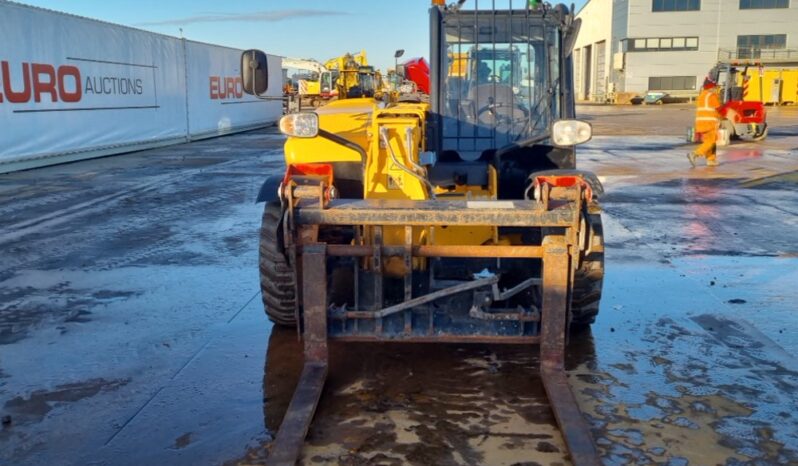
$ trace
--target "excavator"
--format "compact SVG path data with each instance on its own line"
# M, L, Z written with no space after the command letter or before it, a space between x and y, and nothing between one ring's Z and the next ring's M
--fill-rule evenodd
M282 67L287 76L286 88L284 94L291 96L295 96L309 105L313 107L318 107L323 101L328 100L333 96L331 73L327 68L316 60L310 59L283 58Z
M346 54L329 60L324 64L312 59L283 58L282 67L288 75L284 93L293 98L299 99L299 108L308 107L316 108L334 98L341 99L363 97L382 98L382 91L381 74L368 64L365 50L355 54Z
M267 465L295 464L299 459L329 370L329 342L482 343L539 346L540 376L573 465L599 465L600 460L590 427L577 405L564 369L567 341L585 335L575 330L589 326L598 315L604 271L604 244L599 197L604 192L596 175L576 169L576 146L592 139L591 124L576 119L572 73L572 50L581 23L566 6L508 0L508 9L495 9L496 1L459 0L455 5L433 0L430 9L430 101L382 102L366 96L335 101L312 112L285 115L279 129L285 136L285 173L265 178L256 200L264 204L259 250L262 297L266 314L275 325L294 327L303 341L304 364L297 388L269 451ZM269 87L266 54L255 49L242 53L241 70L245 92L262 96Z

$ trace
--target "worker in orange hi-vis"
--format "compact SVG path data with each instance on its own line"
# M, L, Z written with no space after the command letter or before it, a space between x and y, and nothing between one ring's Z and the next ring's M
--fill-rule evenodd
M707 166L717 166L717 147L716 143L718 134L718 128L720 115L717 110L721 105L720 99L717 92L717 83L710 78L706 78L701 92L696 101L696 106L695 133L700 134L702 143L693 153L689 153L687 157L693 167L696 167L695 159L699 157L705 157Z

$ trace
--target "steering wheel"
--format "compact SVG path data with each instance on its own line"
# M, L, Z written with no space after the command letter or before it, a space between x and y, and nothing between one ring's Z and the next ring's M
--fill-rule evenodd
M529 110L515 103L510 105L502 103L491 103L479 109L476 116L477 122L493 126L500 132L509 133L520 133L529 122L530 114ZM497 109L510 108L509 112L496 110Z

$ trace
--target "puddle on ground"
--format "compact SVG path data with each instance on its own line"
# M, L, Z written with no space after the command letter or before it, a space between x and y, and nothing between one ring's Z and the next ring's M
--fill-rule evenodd
M58 385L50 390L36 390L25 396L18 396L9 400L4 404L2 412L4 416L11 416L12 424L33 423L42 421L49 412L60 405L92 397L102 392L115 390L129 383L128 379L107 380L103 379L92 379L88 381Z
M798 171L792 171L792 172L752 179L741 183L741 187L748 188L756 188L765 187L769 188L778 187L782 187L785 185L798 185Z
M462 346L438 344L333 344L331 348L330 372L321 401L303 449L300 464L385 464L450 465L473 464L509 465L517 464L568 465L565 446L557 428L539 377L537 349L530 347L484 345ZM294 390L302 366L302 347L292 330L275 328L270 338L264 375L264 423L271 436L275 435ZM263 449L253 450L241 462L245 464L262 464L270 444ZM585 358L577 358L574 363L583 363Z
M190 445L192 441L192 433L188 432L175 439L175 443L173 447L175 449L182 449Z
M721 150L724 162L738 162L753 159L762 158L764 153L763 149L755 148L733 147L728 147Z
M590 331L572 337L567 363L572 387L589 422L605 464L787 464L798 461L798 436L793 418L798 402L792 396L798 383L798 374L764 358L773 351L737 324L717 316L701 315L688 322L665 317L640 328L641 347L598 355ZM301 464L452 464L568 464L567 454L537 374L537 351L531 348L491 346L333 344L330 377L303 449ZM270 339L264 376L264 422L271 439L276 432L299 377L302 347L293 331L276 328ZM262 449L252 450L242 462L246 464L262 464L271 445L267 442Z
M739 325L718 316L702 315L690 319L698 325L664 316L625 338L638 338L642 344L633 349L602 352L594 364L585 364L572 371L571 381L583 412L593 423L596 439L606 464L795 464L798 460L798 432L793 415L798 407L794 394L798 383L797 374L785 368L773 358L773 351L764 336L748 333Z

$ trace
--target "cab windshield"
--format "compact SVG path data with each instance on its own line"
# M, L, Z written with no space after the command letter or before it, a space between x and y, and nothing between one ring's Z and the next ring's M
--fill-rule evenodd
M489 149L497 148L547 132L552 121L552 116L557 114L559 77L558 29L538 18L531 17L524 11L507 11L494 15L479 15L472 11L464 11L446 18L444 29L443 56L447 58L446 74L442 90L446 102L443 108L443 149L456 151L466 158L472 158Z

